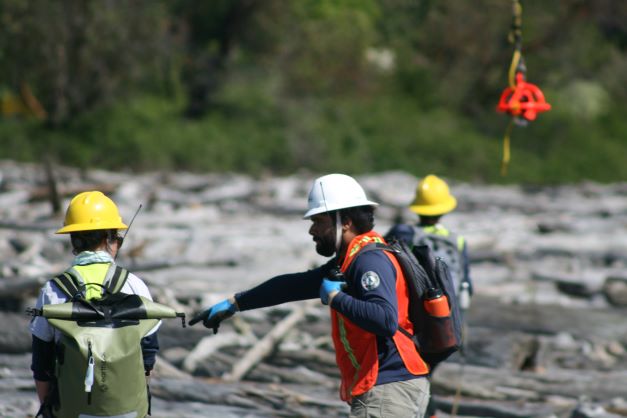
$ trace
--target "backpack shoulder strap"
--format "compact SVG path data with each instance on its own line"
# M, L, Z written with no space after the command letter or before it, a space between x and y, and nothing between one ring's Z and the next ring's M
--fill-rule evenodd
M78 281L75 276L71 273L67 271L53 278L52 280L55 284L68 298L73 299L82 294L84 289L84 285L77 284Z
M358 256L364 253L369 252L375 250L383 250L394 251L389 245L379 242L375 242L365 246L359 251Z
M394 252L394 249L387 245L383 243L379 242L375 242L365 246L361 248L357 254L353 259L348 267L346 271L348 273L352 268L354 264L358 257L365 253L373 251L383 251L387 250L393 252Z
M112 263L109 268L106 275L104 280L103 285L109 293L114 294L120 292L126 282L128 278L129 272L125 269L113 263Z

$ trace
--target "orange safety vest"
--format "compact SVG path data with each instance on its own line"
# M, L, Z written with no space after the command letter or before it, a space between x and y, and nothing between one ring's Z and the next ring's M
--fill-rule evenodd
M361 395L371 389L377 381L379 367L376 335L364 330L353 323L347 318L331 308L332 335L336 354L336 361L341 373L340 398L348 402L355 396ZM392 338L403 362L408 371L416 376L429 374L429 368L418 352L412 340L398 330ZM393 255L385 252L396 269L396 286L399 326L413 335L413 326L408 317L409 297L405 279L401 268ZM373 231L354 237L349 246L340 270L345 273L355 257L364 246L376 242L384 243L383 237Z

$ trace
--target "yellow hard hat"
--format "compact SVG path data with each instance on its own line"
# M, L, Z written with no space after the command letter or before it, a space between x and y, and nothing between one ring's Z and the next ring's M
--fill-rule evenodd
M419 215L432 216L442 215L451 211L456 207L457 203L456 199L450 194L448 185L445 181L434 175L428 175L421 180L417 186L415 199L410 206L411 210Z
M55 232L58 234L63 234L75 232L96 230L119 229L127 229L128 227L123 223L116 205L112 200L99 191L89 191L80 193L73 198L70 203L67 210L64 222L64 227Z

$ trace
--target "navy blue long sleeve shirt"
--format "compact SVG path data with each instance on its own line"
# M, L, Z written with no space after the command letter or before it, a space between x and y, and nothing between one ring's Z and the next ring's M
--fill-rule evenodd
M346 317L352 322L363 329L376 335L379 364L378 384L411 379L416 377L406 369L392 339L398 327L398 312L396 292L396 269L383 251L371 251L358 256L347 273L347 288L332 299L331 307ZM330 269L336 266L336 260L332 259L323 266L304 272L277 276L249 290L236 294L235 298L241 311L276 305L287 302L318 298L320 286L323 278L328 277ZM376 285L377 280L361 280L367 272L371 279L375 273L379 279Z

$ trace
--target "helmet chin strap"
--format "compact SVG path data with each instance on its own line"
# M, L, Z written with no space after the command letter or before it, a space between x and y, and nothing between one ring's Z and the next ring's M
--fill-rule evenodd
M336 254L339 254L341 245L342 243L342 227L340 214L338 209L336 212L335 227L335 231L336 241L335 245L336 249Z

